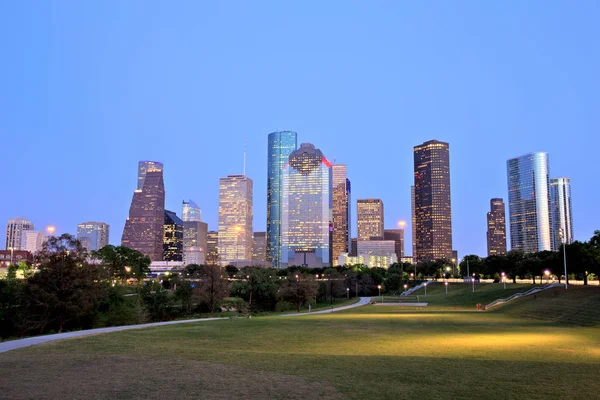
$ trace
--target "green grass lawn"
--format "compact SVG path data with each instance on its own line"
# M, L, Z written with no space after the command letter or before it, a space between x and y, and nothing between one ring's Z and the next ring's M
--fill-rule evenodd
M457 284L446 297L443 285L428 286L428 300L433 306L418 310L370 305L332 314L281 318L265 317L186 324L114 333L51 343L0 354L0 393L7 398L78 398L117 399L121 398L286 399L415 399L586 399L597 398L600 391L598 376L600 360L600 320L596 311L600 308L600 288L573 288L554 295L551 290L532 299L523 299L487 312L475 310L475 303L487 304L501 294L524 288L512 287L505 292L501 285L481 285L476 287L476 294L470 293L470 286ZM538 317L545 314L563 315L552 319Z

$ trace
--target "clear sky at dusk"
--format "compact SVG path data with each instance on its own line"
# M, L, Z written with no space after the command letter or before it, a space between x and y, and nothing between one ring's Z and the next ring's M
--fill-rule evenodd
M1 248L7 219L24 215L40 229L53 223L59 232L75 233L77 223L88 220L104 221L111 225L111 243L119 244L136 182L138 159L164 162L167 208L181 214L181 200L190 198L200 205L211 230L217 227L218 177L242 172L244 136L247 140L247 173L254 182L254 231L266 230L267 134L275 130L297 130L299 142L312 142L331 160L347 164L353 199L353 232L356 224L355 200L367 197L383 198L387 228L402 218L410 223L410 186L413 181L413 146L434 138L450 143L454 246L461 256L472 253L486 255L486 215L491 197L507 198L506 159L535 151L549 152L551 177L572 177L575 239L586 240L600 227L598 153L600 146L600 3L596 1L251 1L160 1L46 1L0 1L0 130L2 193L0 198ZM412 254L408 224L406 254Z

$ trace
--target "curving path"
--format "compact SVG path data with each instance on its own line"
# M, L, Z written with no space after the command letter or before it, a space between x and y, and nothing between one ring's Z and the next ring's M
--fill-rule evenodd
M0 343L0 353L48 342L59 340L98 334L114 332L126 330L139 329L160 326L186 323L201 322L230 319L227 317L219 317L217 318L207 318L161 322L123 326L101 328L86 330L47 335L9 341ZM324 314L354 308L368 304L370 301L370 297L361 297L359 301L353 304L321 311L317 311L309 313L299 313L278 315L273 317L303 316L307 315Z

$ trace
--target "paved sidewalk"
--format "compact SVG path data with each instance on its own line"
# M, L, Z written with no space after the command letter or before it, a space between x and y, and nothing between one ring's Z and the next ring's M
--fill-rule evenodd
M47 335L9 341L0 343L0 353L48 342L59 340L98 334L127 330L138 329L168 325L199 322L205 322L219 320L226 320L230 317L220 317L216 318L207 318L161 322L134 325L111 327L101 328L86 330ZM308 313L299 313L279 315L274 317L313 315L329 313L348 309L361 306L369 303L371 298L361 297L358 303L350 305L327 310Z

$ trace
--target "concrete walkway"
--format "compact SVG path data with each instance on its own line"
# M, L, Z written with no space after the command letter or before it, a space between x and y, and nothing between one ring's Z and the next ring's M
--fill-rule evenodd
M168 325L188 323L213 321L218 320L226 320L230 317L220 317L216 318L207 318L161 322L123 326L101 328L47 335L9 341L0 343L0 353L53 341L78 337L107 333L127 330L138 329ZM370 298L366 297L361 297L359 302L346 306L326 310L307 313L299 313L279 315L274 317L302 316L329 313L344 310L365 305L370 302Z

